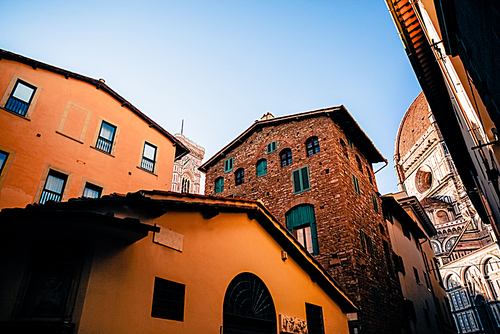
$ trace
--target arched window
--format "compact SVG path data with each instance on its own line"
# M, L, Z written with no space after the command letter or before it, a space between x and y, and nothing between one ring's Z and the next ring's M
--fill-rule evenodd
M349 157L348 152L347 146L345 142L341 139L339 140L340 142L343 154L348 158Z
M439 222L442 223L444 223L449 222L449 218L447 212L443 210L439 210L436 214L437 217Z
M214 189L215 194L220 193L224 190L224 178L222 177L220 177L215 180L215 191Z
M357 161L358 168L361 173L363 173L363 170L361 161L358 155L355 155L356 163Z
M289 210L285 215L287 228L294 234L297 239L311 254L315 255L319 253L316 225L315 219L314 206L309 204L301 204Z
M437 242L433 241L431 241L432 248L435 254L440 254L441 252L440 246Z
M500 300L500 260L497 258L490 258L484 263L484 268L485 276L488 277L487 281L489 285L492 295L492 299L496 300Z
M320 148L318 138L316 137L310 137L306 142L306 153L308 157L312 155L320 152Z
M460 281L457 275L455 274L449 275L446 281L446 286L448 290L453 290L460 287Z
M244 169L242 168L240 168L236 170L235 175L235 185L237 186L244 183Z
M256 171L257 177L262 176L267 174L267 161L266 159L262 159L258 161L256 165Z
M258 333L267 334L275 333L276 325L276 313L274 304L271 294L263 281L258 277L251 273L245 272L238 275L232 280L227 289L225 294L223 308L223 324L225 333Z
M183 177L181 183L181 192L184 193L189 193L190 191L190 179L185 177Z
M466 285L468 289L471 296L475 296L475 295L484 293L480 282L481 274L477 268L477 267L472 266L468 268L467 268L464 273L464 282Z
M430 189L431 189L433 182L432 172L428 166L422 166L417 172L415 178L415 184L416 188L420 193L424 193Z
M451 250L453 247L458 238L459 237L455 236L450 238L445 242L444 250L447 252L451 251Z
M292 156L292 152L291 149L287 148L284 148L280 153L281 167L285 167L293 164Z

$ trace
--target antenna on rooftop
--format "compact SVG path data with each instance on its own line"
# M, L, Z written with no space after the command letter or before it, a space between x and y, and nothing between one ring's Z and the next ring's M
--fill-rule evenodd
M181 126L181 136L183 134L184 120L185 119L182 119Z

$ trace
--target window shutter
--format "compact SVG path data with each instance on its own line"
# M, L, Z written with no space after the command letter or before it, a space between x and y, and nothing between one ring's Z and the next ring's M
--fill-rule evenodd
M372 239L371 237L367 236L366 239L367 237L369 251L371 256L374 257L375 255Z
M293 172L293 178L294 192L296 193L301 191L302 190L301 186L300 177L300 170L298 170Z
M363 251L364 252L366 252L366 247L365 234L363 230L360 230L360 238Z
M302 186L303 184L302 190L305 190L310 188L309 177L308 167L306 167L301 169L302 179Z

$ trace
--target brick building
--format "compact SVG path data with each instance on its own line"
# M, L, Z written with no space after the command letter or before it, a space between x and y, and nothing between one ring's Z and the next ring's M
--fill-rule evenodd
M341 106L274 118L269 112L256 122L202 165L200 169L206 173L205 194L215 196L260 199L270 211L326 269L338 282L360 309L350 323L351 333L401 333L399 318L400 289L397 280L389 275L384 253L380 226L385 224L378 195L372 164L386 161L345 108Z

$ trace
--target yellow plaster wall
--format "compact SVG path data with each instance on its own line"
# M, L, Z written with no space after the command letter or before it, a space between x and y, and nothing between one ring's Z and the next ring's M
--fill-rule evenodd
M281 248L255 220L249 220L246 214L222 213L208 221L197 213L170 213L150 222L184 235L183 253L152 242L152 235L120 251L102 254L106 246L97 251L91 273L78 333L218 333L222 324L223 302L227 287L233 278L240 273L249 272L259 276L271 292L277 313L305 319L305 302L321 306L323 310L326 334L348 333L347 319L340 309L290 257L284 262L281 258ZM181 283L186 284L185 313L183 322L151 318L151 308L155 276Z

